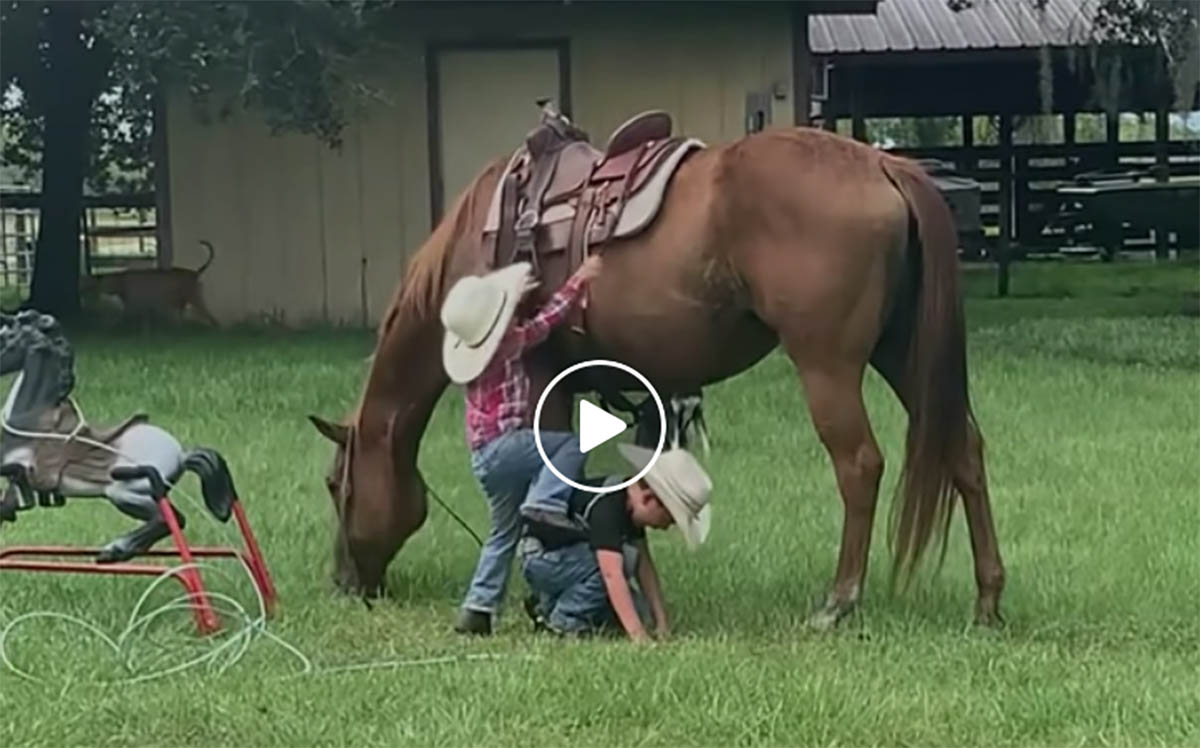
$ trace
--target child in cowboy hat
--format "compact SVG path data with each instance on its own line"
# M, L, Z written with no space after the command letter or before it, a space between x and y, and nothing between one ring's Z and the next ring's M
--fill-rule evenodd
M550 511L565 504L571 488L556 477L541 461L531 426L530 381L524 363L525 353L546 339L554 328L563 322L601 267L600 255L592 255L530 319L513 321L520 300L537 284L530 281L528 262L516 263L484 276L467 276L450 288L440 314L445 330L443 364L452 382L466 385L466 430L472 469L487 498L491 516L491 532L485 544L455 627L461 633L490 634L494 617L502 601L520 529L518 510L523 501ZM580 475L584 460L575 433L542 430L542 443L548 457L565 476Z
M682 448L663 452L644 478L622 490L599 494L576 490L569 499L570 516L577 525L573 531L527 518L520 546L523 574L533 593L526 601L526 610L537 626L562 634L584 634L617 623L635 642L649 641L645 624L652 618L657 635L666 635L669 629L658 574L647 544L645 529L678 526L690 550L705 542L709 529L711 481L694 456ZM631 445L617 447L638 473L652 459L653 451ZM623 482L620 477L585 481L598 488ZM636 578L640 591L635 591L631 581Z

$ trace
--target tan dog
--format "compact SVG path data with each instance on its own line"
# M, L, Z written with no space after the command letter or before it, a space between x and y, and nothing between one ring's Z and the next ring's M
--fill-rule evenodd
M215 251L208 241L200 240L208 252L208 259L196 270L181 268L149 269L130 269L83 278L80 290L87 295L108 295L120 297L123 309L123 317L150 320L169 314L178 322L188 305L210 325L217 326L217 321L204 304L200 276L213 261Z

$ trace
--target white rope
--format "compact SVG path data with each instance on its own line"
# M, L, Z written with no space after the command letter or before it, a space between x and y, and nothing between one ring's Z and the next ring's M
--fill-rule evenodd
M502 655L482 654L437 656L423 658L373 661L320 668L299 648L267 629L266 604L255 578L243 557L238 554L239 566L250 582L256 605L252 615L235 597L207 590L203 594L217 613L235 620L236 625L226 624L221 629L230 633L222 637L213 634L204 641L218 642L207 651L183 662L159 669L139 673L131 649L138 636L145 636L150 624L168 614L183 611L193 615L195 592L181 595L145 613L140 612L156 589L169 579L186 571L203 569L231 580L224 569L198 562L168 567L151 581L132 609L128 622L115 639L85 619L53 611L33 611L16 617L0 629L0 664L19 678L34 682L46 682L15 664L9 652L9 641L15 631L26 624L47 619L59 620L85 629L117 655L129 676L106 684L133 684L175 675L203 665L210 673L223 674L240 662L254 641L264 638L282 648L300 663L300 671L285 678L352 672L373 669L427 666L506 659L541 659L534 655ZM108 451L136 465L135 460L112 446L79 435L86 424L83 414L73 399L68 398L80 421L70 434L30 432L15 428L8 423L9 407L0 409L0 428L21 438L58 440L68 442L75 440ZM181 487L178 491L211 521L200 500ZM231 533L226 526L217 525L228 541ZM44 627L38 627L38 641L45 640Z
M78 436L87 425L87 421L82 411L73 398L68 397L67 400L78 418L78 422L72 431L67 434L55 432L37 432L21 430L11 425L8 419L10 414L7 407L0 414L0 429L21 438L60 441L67 443L75 441L96 448L107 451L132 463L138 464L133 458L110 445L87 437ZM173 483L165 481L167 486L174 487Z
M79 420L74 429L68 434L60 434L56 432L27 432L12 426L8 421L9 413L7 407L0 415L0 426L4 431L23 438L60 440L68 443L75 440L86 425L86 421L82 412L73 398L67 397L67 402L71 405L72 409ZM119 455L118 451L105 444L84 437L79 440L92 446L96 446L107 449Z

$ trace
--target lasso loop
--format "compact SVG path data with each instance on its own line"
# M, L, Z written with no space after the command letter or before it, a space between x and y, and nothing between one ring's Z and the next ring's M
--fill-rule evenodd
M530 660L539 658L534 655L478 654L433 656L421 658L384 660L319 667L299 648L268 629L265 602L249 568L239 555L239 565L256 597L251 610L232 596L210 590L204 593L216 611L231 621L222 626L222 635L210 635L201 641L212 643L208 650L182 662L140 673L134 651L134 644L148 633L151 624L169 614L192 611L193 593L184 594L146 612L142 612L154 591L168 580L188 570L200 570L232 580L225 569L204 563L192 563L169 567L153 579L134 605L126 625L114 639L94 623L78 617L54 611L35 611L16 616L0 629L0 664L12 674L27 681L43 683L47 680L17 666L8 648L14 633L31 622L54 620L80 627L105 644L118 658L127 677L101 682L102 685L127 685L168 677L201 667L213 674L223 674L239 663L255 641L263 639L280 647L298 662L299 671L279 678L291 678L389 668L416 667L507 659ZM8 423L7 413L0 412L0 429L24 438L76 441L108 451L131 462L137 462L110 445L79 435L87 422L77 404L71 399L71 405L79 417L79 425L69 434L30 432L17 429ZM181 495L212 522L212 518L198 498L176 484L167 483L173 495ZM213 522L228 540L231 534L228 528ZM39 638L45 638L44 628L38 627Z

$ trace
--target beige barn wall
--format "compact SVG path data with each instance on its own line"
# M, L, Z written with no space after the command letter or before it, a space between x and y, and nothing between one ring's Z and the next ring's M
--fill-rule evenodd
M391 104L372 105L361 120L345 130L342 150L334 152L307 135L271 136L259 117L248 111L218 124L204 124L195 117L185 94L170 95L168 113L172 238L175 264L194 268L205 256L198 240L207 239L216 247L216 259L203 276L206 301L221 322L276 320L293 326L321 322L374 325L389 297L410 251L421 243L429 226L428 177L424 104L425 72L419 46L408 45L408 51L390 55L382 75Z
M176 91L168 99L168 144L174 264L192 268L204 260L200 239L213 242L218 256L204 275L206 300L221 322L276 320L293 326L319 322L373 326L381 316L406 262L430 231L429 166L424 49L427 40L569 38L573 117L598 142L627 117L646 108L664 108L672 114L678 130L717 144L743 135L745 94L779 85L789 96L774 101L773 126L791 126L791 35L785 3L734 8L688 4L686 14L659 6L552 6L518 22L499 4L471 7L469 12L444 7L409 10L389 54L372 67L390 102L371 105L364 118L346 130L343 150L334 153L307 136L271 136L254 113L242 113L223 123L205 124L195 117L186 96ZM513 102L528 107L531 127L537 115L533 102Z

